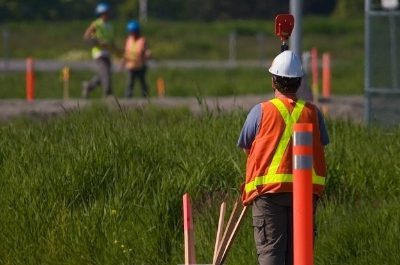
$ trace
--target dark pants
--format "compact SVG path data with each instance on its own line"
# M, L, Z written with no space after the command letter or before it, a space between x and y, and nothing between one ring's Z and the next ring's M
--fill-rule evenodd
M105 96L112 95L111 71L111 59L108 57L102 57L95 59L96 67L96 73L94 77L88 82L87 87L88 93L95 89L98 85L101 85Z
M129 70L127 72L127 85L125 95L126 97L130 98L133 96L134 86L136 78L139 80L141 86L142 92L142 96L147 98L148 94L148 87L146 81L146 76L147 68L148 67L144 66L143 67L139 69Z
M266 194L256 198L252 206L254 234L259 265L293 265L293 200L292 193L275 193L273 194ZM316 202L317 198L315 195L314 200L314 216L315 214Z

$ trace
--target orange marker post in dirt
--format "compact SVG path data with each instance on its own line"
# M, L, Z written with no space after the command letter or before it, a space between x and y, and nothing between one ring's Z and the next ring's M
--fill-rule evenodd
M185 265L197 264L196 263L195 253L194 242L194 234L193 227L192 212L190 198L188 193L183 194L183 214L184 232L185 254Z
M163 78L158 78L157 81L157 91L158 97L163 97L165 94L165 83Z
M319 80L318 67L318 52L316 48L315 47L311 49L311 62L312 80L312 89L313 95L315 99L318 99L319 95L319 89L318 84Z
M331 79L330 54L328 53L324 53L322 57L323 74L322 78L323 82L323 89L322 93L324 98L327 99L329 99L331 95Z
M63 66L62 72L63 90L63 96L64 100L68 100L69 98L69 85L70 71L69 67L65 66L64 68Z
M35 82L34 75L34 68L33 61L32 57L28 57L26 60L26 100L30 102L32 102L34 99Z
M311 123L299 123L294 125L293 144L293 224L294 260L294 265L313 265L313 231L312 180L313 156L313 149L312 145L313 139L312 135L313 127Z

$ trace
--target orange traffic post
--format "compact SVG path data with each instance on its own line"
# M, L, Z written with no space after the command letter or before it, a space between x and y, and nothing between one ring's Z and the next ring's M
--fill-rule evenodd
M34 72L34 68L33 61L32 57L28 57L26 60L26 100L30 102L32 102L34 99L35 83Z
M318 99L319 95L319 89L318 84L319 80L318 67L318 52L316 48L314 46L311 50L311 62L312 80L312 87L313 97L314 99Z
M322 77L323 85L323 89L322 93L324 98L327 99L329 99L331 95L331 78L330 53L324 53L322 57L322 61L323 73Z
M64 68L63 66L62 72L63 90L63 96L64 100L68 100L69 98L69 85L70 71L69 67L65 66Z
M157 89L158 97L163 97L165 94L165 84L164 79L160 77L160 78L157 79Z
M293 144L293 225L294 261L294 265L313 265L313 228L312 183L313 153L312 143L313 139L312 135L313 127L311 123L299 123L294 125Z
M192 211L191 206L190 197L188 193L183 194L183 213L184 233L185 255L185 265L189 265L196 264L195 254L194 241L194 233L193 228Z

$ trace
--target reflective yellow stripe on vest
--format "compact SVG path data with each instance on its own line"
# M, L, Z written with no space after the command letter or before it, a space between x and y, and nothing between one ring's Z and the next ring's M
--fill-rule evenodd
M284 153L287 148L291 138L293 129L293 124L295 124L298 120L304 107L305 103L303 100L298 100L291 114L281 100L277 99L272 99L270 102L278 109L281 115L285 122L286 126L284 131L279 142L276 150L269 167L266 175L257 177L252 181L245 185L245 189L246 193L256 190L256 187L260 185L279 183L286 182L293 182L293 174L278 174L276 173L283 157ZM320 176L316 175L313 169L312 184L325 185L325 178Z

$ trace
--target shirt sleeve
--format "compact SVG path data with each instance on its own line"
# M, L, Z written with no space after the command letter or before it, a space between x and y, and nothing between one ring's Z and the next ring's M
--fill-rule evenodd
M321 144L325 146L329 144L330 142L327 130L326 128L324 119L322 114L318 108L317 110L319 123L319 127L321 139Z
M255 138L259 130L261 118L261 104L258 104L252 108L247 117L244 124L237 143L237 146L244 149L250 149Z

